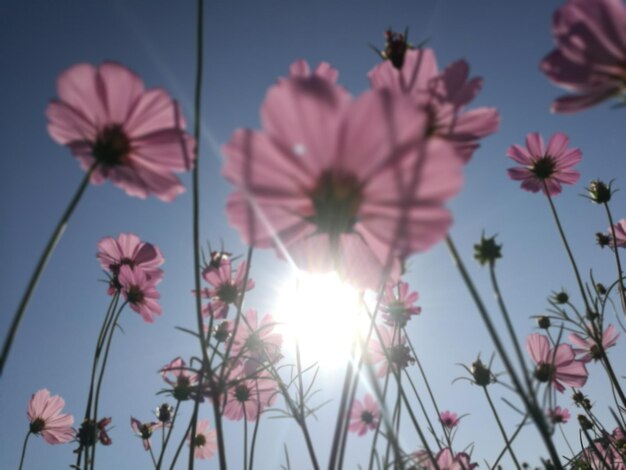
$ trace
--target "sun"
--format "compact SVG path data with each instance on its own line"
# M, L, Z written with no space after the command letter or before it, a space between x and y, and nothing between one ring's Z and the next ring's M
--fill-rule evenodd
M364 330L363 316L360 307L360 297L358 291L340 279L336 273L314 274L300 272L281 288L276 313L284 337L283 348L295 354L296 341L298 343L304 367L316 362L324 368L343 367L350 358L355 340Z

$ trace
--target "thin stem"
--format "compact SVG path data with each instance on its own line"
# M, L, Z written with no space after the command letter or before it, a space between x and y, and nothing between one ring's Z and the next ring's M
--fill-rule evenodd
M544 191L547 198L554 218L560 235L575 274L576 279L585 305L587 311L590 311L590 305L588 301L585 289L576 263L563 229L554 204L552 198L549 193L545 180L543 181Z
M607 202L605 202L604 205L606 211L610 226L613 243L614 246L612 247L615 257L619 283L618 284L622 308L626 315L626 294L624 286L622 280L622 271L621 262L618 250L616 244L616 236L615 229L612 216Z
M180 405L180 400L178 400L176 404L169 428L161 449L158 461L156 466L156 470L160 470L165 453L165 450L169 442L174 426ZM163 430L164 432L164 427Z
M371 446L370 456L368 468L370 470L372 470L374 461L374 457L376 453L376 444L378 436L380 433L380 428L383 420L379 420L377 424ZM390 376L390 368L388 370L385 377L385 381L383 387L383 400L386 400L386 396L387 394Z
M244 439L243 440L243 458L244 462L243 469L246 470L248 467L248 437L247 414L245 406L242 406L243 412Z
M618 381L614 371L611 364L605 351L603 351L603 358L602 362L609 377L613 387L616 392L620 398L624 407L626 407L626 397Z
M95 423L97 424L98 420L98 410L101 388L110 350L112 339L117 323L122 312L127 303L128 302L124 302L115 314L108 335L108 339L107 339L101 366L97 384L93 408L94 408L93 417ZM97 444L96 439L93 446L91 460L91 470L95 469L95 457ZM94 431L95 433L95 426Z
M521 467L510 444L509 439L503 426L489 393L486 387L482 387L488 402L491 410L494 416L500 431L505 443L505 445L515 465L518 470L521 470Z
M526 368L526 364L522 350L514 330L513 325L498 284L493 261L489 266L490 276L495 295L507 328L511 340L514 346L514 347L528 391L532 390L532 384Z
M516 438L518 436L529 417L527 413L511 437L507 442L510 445ZM509 448L505 447L498 456L491 468L497 468L497 466L500 461Z
M261 414L259 409L256 416L255 424L253 432L251 446L250 451L249 470L253 470L254 454L258 430L260 422L260 418ZM260 392L257 386L257 403L260 403Z
M149 447L149 451L151 458L151 459L155 468L156 468L157 462L155 458L153 450L151 446Z
M188 427L183 436L175 453L174 457L170 466L170 470L174 470L176 462L178 458L181 451L183 445L191 429L192 421L190 420Z
M350 412L346 408L350 392L353 379L353 361L348 359L342 390L335 428L329 460L328 468L332 470L335 466L335 462L337 458L337 454L341 443L345 427L343 424L347 422L346 414ZM299 363L299 350L297 347L296 351L298 365Z
M538 429L555 466L558 470L563 468L560 459L545 423L545 419L542 412L536 404L534 394L526 394L513 367L481 298L459 255L453 242L449 234L446 239L449 250L462 278L466 285L499 355L512 381L517 392Z
M401 406L401 395L400 391L401 385L401 377L398 372L394 371L394 375L396 379L397 385L397 392L396 401L392 417L392 424L395 420L395 434L399 436L399 422ZM385 452L384 464L388 462L391 448L391 443L388 439Z
M22 470L26 452L27 446L28 441L31 434L32 434L30 430L29 430L26 435L24 441L20 459L19 470Z
M40 278L51 256L66 228L69 220L87 187L91 176L98 165L97 161L90 168L85 175L77 190L59 221L40 258L34 272L24 293L13 319L5 340L0 357L0 376L1 376L9 354L13 342L21 321Z

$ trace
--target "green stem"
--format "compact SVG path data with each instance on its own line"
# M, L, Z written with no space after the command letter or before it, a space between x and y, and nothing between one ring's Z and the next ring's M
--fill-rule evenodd
M19 470L22 470L26 452L28 440L32 432L28 431L25 437L21 454L20 462L19 466Z
M176 405L167 434L163 443L160 453L158 461L156 466L156 470L160 470L163 460L166 448L169 442L175 422L181 401L177 401Z
M621 262L618 250L618 248L615 243L616 239L616 235L612 215L608 206L608 203L605 202L604 205L606 211L610 226L614 246L612 247L615 257L619 283L618 284L621 302L624 313L626 314L626 294L623 282L622 281L622 271Z
M521 470L521 467L510 444L509 438L508 437L499 417L499 416L487 389L487 387L482 387L490 407L497 423L499 429L503 438L507 449L517 469Z
M69 220L87 187L91 176L99 163L95 162L85 175L77 190L58 223L39 260L34 272L24 293L13 319L5 340L0 357L0 376L1 376L21 321L40 278L53 252L65 230Z
M258 430L260 422L260 417L261 415L260 410L258 410L255 421L255 424L253 432L251 446L250 451L249 470L253 470L254 454ZM260 403L260 392L257 386L257 403Z
M178 446L171 464L170 466L170 470L174 470L176 462L182 449L182 447L188 435L191 430L192 421L190 420L189 424Z
M536 404L534 394L530 393L527 395L504 348L491 319L477 290L462 261L450 236L448 234L446 241L449 250L462 278L466 285L499 355L512 381L518 395L519 395L536 426L557 470L563 469L559 456L546 425L543 413Z
M577 265L561 224L556 208L550 195L545 181L543 181L544 191L548 200L550 207L558 229L561 238L572 266L587 312L591 311L590 305L586 293Z

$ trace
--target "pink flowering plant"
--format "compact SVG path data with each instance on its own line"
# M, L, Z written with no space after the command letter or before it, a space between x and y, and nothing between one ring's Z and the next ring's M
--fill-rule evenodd
M331 468L467 470L478 468L621 469L626 468L626 397L619 349L626 311L626 293L621 257L626 246L626 219L613 219L613 181L591 180L584 195L603 212L588 235L608 225L587 248L606 258L609 269L579 269L582 249L573 246L557 203L571 194L586 170L575 133L523 130L516 134L526 142L500 148L503 185L507 157L516 163L507 174L554 222L555 232L542 232L540 242L550 246L550 261L533 258L532 240L519 249L540 270L550 264L565 265L560 281L569 287L540 286L544 311L533 315L537 330L524 334L500 284L500 267L508 260L500 237L481 235L472 254L480 267L465 265L467 242L457 245L452 237L458 194L477 176L470 165L481 158L483 140L500 130L500 111L480 104L483 77L473 75L465 58L440 68L437 51L424 43L413 45L405 33L388 30L366 77L371 88L354 94L341 82L339 69L324 61L312 68L304 59L293 61L259 99L261 120L256 129L238 127L222 145L221 175L230 189L224 215L246 247L240 254L236 240L226 238L219 250L202 251L201 219L217 227L218 215L200 212L201 173L197 170L205 144L200 104L202 87L203 1L198 0L197 61L192 135L187 132L181 105L162 88L148 88L134 71L116 62L74 64L57 77L57 95L44 110L51 139L68 148L86 174L46 247L9 326L0 361L1 374L20 325L45 266L88 185L110 181L129 196L172 202L186 190L176 174L191 171L192 242L179 245L193 253L185 266L194 276L176 275L180 253L167 253L160 234L153 234L160 247L129 231L94 241L93 285L101 268L101 304L86 309L102 326L94 334L95 346L75 352L90 359L83 400L67 408L85 411L74 427L74 417L64 412L65 400L42 388L33 395L27 407L28 427L18 467L24 468L30 435L40 436L47 444L72 444L66 463L75 470L106 468L119 443L139 437L146 468L198 468L210 459L214 468ZM567 0L554 14L552 31L557 48L540 61L540 69L553 82L571 92L552 103L558 113L580 112L607 99L624 100L626 85L626 5L620 0ZM461 364L463 375L451 394L436 359L447 359L459 346L432 334L428 322L442 322L428 298L430 289L465 301L463 315L483 325L490 341L483 344L466 335L477 356ZM147 387L156 376L155 403L139 410L115 393L126 364L139 359L147 366L132 372ZM445 245L460 276L433 288L439 267L432 265L420 284L410 282L410 274L421 275L411 262ZM186 342L143 340L172 318ZM268 286L267 278L288 270L295 287ZM534 278L508 283L535 299ZM320 384L335 366L345 375L326 391ZM259 455L268 448L284 461L265 462ZM114 415L114 398L129 408L126 415ZM272 422L288 422L288 435L275 432ZM486 450L477 442L484 431L492 443ZM483 408L471 409L469 397L479 396ZM446 331L467 328L460 322L446 324ZM292 295L295 301L283 307L277 298ZM162 289L168 282L180 289L176 295ZM55 331L61 341L70 341L70 332ZM530 455L524 439L532 439L534 455Z

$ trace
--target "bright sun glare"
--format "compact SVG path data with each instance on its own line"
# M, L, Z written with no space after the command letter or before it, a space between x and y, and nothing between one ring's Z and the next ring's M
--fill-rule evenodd
M342 281L336 273L318 274L310 274L301 272L281 289L276 312L284 338L283 348L294 353L296 340L298 340L304 368L316 362L325 368L334 366L342 367L350 357L354 338L359 329L363 331L363 316L359 314L359 296L356 290Z

